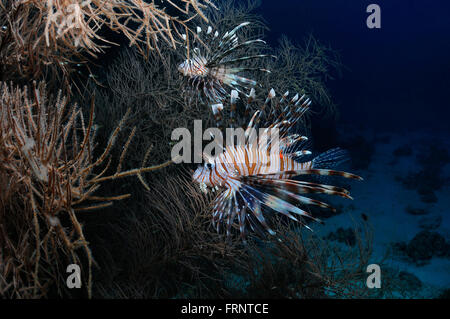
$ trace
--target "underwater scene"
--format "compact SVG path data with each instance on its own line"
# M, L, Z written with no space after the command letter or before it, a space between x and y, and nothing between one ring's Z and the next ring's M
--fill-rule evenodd
M449 136L450 42L449 1L411 0L277 0L1 0L0 11L0 299L237 299L447 299L450 295L450 143ZM203 310L190 305L180 313L199 314Z

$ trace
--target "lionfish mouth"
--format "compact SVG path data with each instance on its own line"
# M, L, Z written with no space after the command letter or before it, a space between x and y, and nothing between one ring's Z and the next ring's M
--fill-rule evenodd
M186 72L184 67L184 63L182 63L177 67L179 68L177 68L179 72L183 74L185 76L186 76Z

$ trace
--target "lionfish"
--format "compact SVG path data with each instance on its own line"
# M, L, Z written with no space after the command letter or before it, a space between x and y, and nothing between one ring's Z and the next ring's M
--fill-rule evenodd
M311 157L311 152L305 149L308 138L292 132L296 123L310 107L311 99L297 94L288 100L289 91L285 93L280 100L275 101L275 92L272 88L262 108L254 113L244 133L244 142L239 145L227 145L221 154L214 157L206 157L206 162L194 172L193 179L200 184L200 189L206 192L209 186L215 190L223 190L214 201L212 223L219 233L223 224L229 237L232 228L239 229L241 237L245 240L247 226L260 235L265 233L264 229L272 235L276 235L265 219L264 214L275 211L284 215L310 229L302 222L302 218L309 218L317 222L321 221L302 209L306 204L336 210L328 204L299 194L327 194L352 199L347 189L330 185L293 179L294 177L304 175L337 176L357 180L363 180L360 176L345 172L330 169L347 159L346 151L337 148L327 151L307 161L301 159ZM262 129L258 141L251 137L267 105L274 102L279 116L268 128ZM267 134L273 129L278 129L278 138L273 138ZM247 104L253 99L250 95Z
M240 24L233 29L220 36L218 31L213 32L213 28L209 25L206 31L203 31L201 27L197 27L193 42L189 44L189 36L182 34L187 43L186 60L179 65L178 70L187 78L188 90L197 95L202 103L209 104L216 119L220 118L224 100L230 96L230 90L241 93L244 89L246 90L257 85L257 81L241 76L241 72L254 71L270 72L269 70L262 68L249 67L241 65L247 61L272 56L263 54L250 54L246 56L236 56L237 53L251 48L254 44L261 43L265 43L265 41L258 39L247 40L242 42L238 39L237 32L242 28L250 24L250 22L245 22ZM204 52L196 45L201 44L204 48Z

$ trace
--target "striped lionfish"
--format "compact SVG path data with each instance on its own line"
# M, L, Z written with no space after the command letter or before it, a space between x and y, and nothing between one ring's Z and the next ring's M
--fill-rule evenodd
M237 31L251 23L245 22L240 24L220 37L218 31L213 32L213 28L209 25L206 31L203 31L201 27L197 27L195 36L192 44L189 44L189 37L183 34L183 38L187 41L187 48L185 60L179 65L178 70L187 78L188 84L188 90L193 91L197 94L202 103L209 104L216 119L220 118L220 113L223 109L223 101L230 96L229 90L233 90L242 94L242 89L248 89L257 85L257 81L238 75L243 72L259 70L265 72L271 72L265 69L243 66L242 63L251 60L270 56L262 54L251 54L247 56L236 56L236 53L242 49L247 49L256 43L265 43L265 41L258 39L248 40L240 43L237 35ZM203 54L197 44L201 44L205 48ZM194 48L190 51L191 46Z
M219 233L222 225L226 226L226 232L229 237L232 227L240 230L241 237L245 240L247 226L259 234L264 234L261 224L271 235L275 234L266 221L264 213L274 211L282 214L310 229L307 225L301 222L302 218L307 217L318 222L322 222L297 205L313 205L334 210L331 206L323 202L300 195L313 193L335 195L350 199L349 191L340 187L293 179L294 177L304 175L338 176L358 180L363 180L360 176L345 172L329 169L346 160L346 152L338 148L332 149L321 154L308 161L301 160L312 153L304 148L308 137L292 133L294 125L310 107L311 101L303 96L296 95L288 100L289 91L285 93L279 101L275 101L275 93L273 88L266 99L264 106L253 115L244 134L245 140L242 145L228 146L221 153L213 158L205 156L207 161L194 172L193 179L200 184L200 188L206 192L209 186L216 190L224 190L215 199L213 210L213 224ZM250 133L256 126L269 102L275 102L275 108L280 115L273 123L260 134L258 142L250 139ZM278 129L278 139L266 136L269 129ZM266 137L267 143L261 143ZM251 97L246 102L250 103Z

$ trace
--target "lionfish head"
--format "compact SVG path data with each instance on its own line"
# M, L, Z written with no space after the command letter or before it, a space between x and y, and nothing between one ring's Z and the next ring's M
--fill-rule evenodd
M185 60L184 62L180 63L178 67L178 71L184 75L184 76L188 76L190 71L190 65L189 60Z
M214 187L214 186L211 182L210 178L212 173L214 163L206 162L205 164L198 167L193 174L193 180L199 184L201 190L206 193L208 187Z

